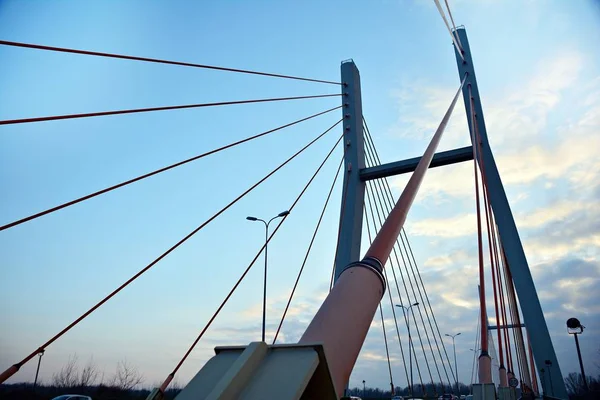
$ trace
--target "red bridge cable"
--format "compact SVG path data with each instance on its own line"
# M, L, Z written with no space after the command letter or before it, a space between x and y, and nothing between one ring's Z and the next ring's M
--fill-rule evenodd
M251 262L227 295L205 326L173 370L167 377L160 387L160 391L164 393L164 392L178 371L210 326L225 305L243 280L262 252L279 229L288 216L285 216L277 225L268 238L266 242L257 253ZM295 207L333 152L343 137L343 135L341 135L320 165L304 187L288 210L291 212ZM341 118L338 122L329 128L316 139L312 143L327 133L340 123L342 120Z
M340 162L332 184L329 191L311 239L300 268L295 282L289 296L288 300L272 342L272 344L275 344L284 321L295 292L308 258L318 232L334 188L343 164L344 158Z
M407 255L410 252L418 277L424 292L427 303L425 306L426 315L433 334L435 344L442 361L442 366L444 370L451 392L453 392L453 386L450 381L444 360L439 347L438 341L429 316L428 308L429 308L447 360L452 375L454 378L454 372L444 344L442 338L432 307L413 252L407 235L404 229L401 230L404 235L404 238L400 235L408 259L414 276L414 271L410 262L411 258ZM365 119L363 118L364 126L367 134L366 139L367 147L370 147L375 160L380 164L381 162L371 134ZM386 196L388 206L391 208L395 203L388 180L383 178L383 184L379 182L380 185L385 185L385 190L382 189ZM401 248L397 239L396 244L401 252ZM440 376L440 380L443 387L443 381ZM385 209L389 212L389 207ZM406 239L406 245L405 243L404 239ZM406 246L408 244L408 251Z
M0 120L0 125L6 125L28 123L40 122L58 120L84 118L137 113L172 110L179 109L202 108L206 107L221 106L245 104L284 101L340 96L343 94L323 94L319 95L315 95L258 99L242 100L222 102L192 104L171 106L166 106L146 108L119 110L87 113L50 116L7 120Z
M485 211L488 245L492 278L495 312L495 316L498 326L497 331L500 359L500 367L504 366L502 350L502 341L500 323L500 319L496 273L495 242L495 234L493 237L492 220L492 211L488 199L487 183L485 177L485 168L482 156L482 151L479 137L477 137L477 141L479 160L481 170L483 193L484 207Z
M10 228L73 205L111 191L128 185L133 183L188 163L219 152L260 137L265 136L276 131L295 125L301 122L305 121L341 108L343 106L339 106L327 110L295 121L264 132L226 145L184 160L156 170L137 177L106 188L87 195L62 204L7 224L0 227L0 231Z
M508 331L506 317L505 302L504 293L501 270L502 268L502 261L500 255L498 255L498 260L497 264L496 273L499 291L500 317L501 325L503 326L502 330L504 351L505 356L504 359L506 361L505 366L508 372L510 369L510 365L508 357L508 353L510 349L508 337ZM494 224L494 231L496 231L496 227ZM498 242L498 248L500 245Z
M501 263L498 251L498 243L497 228L493 212L489 198L489 191L486 179L485 187L490 217L490 223L494 256L495 268L495 272L492 271L493 277L495 273L497 281L498 291L499 315L496 316L497 320L497 325L500 325L503 318L502 311L502 304L503 298L501 290L501 285L499 272ZM501 366L506 367L504 363L503 349L504 345L502 339L504 330L498 326L498 335L500 359Z
M532 389L536 395L539 391L538 392L537 373L535 367L535 361L534 363L533 353L531 345L531 341L528 332L527 333L528 352L529 354L530 368L532 372Z
M507 307L506 303L508 302L508 290L506 284L506 275L503 276L504 272L506 268L506 261L502 246L502 242L500 242L500 250L502 262L502 267L499 273L501 280L503 279L503 285L501 288L502 299L503 316L505 327L506 353L506 357L508 365L508 370L506 371L514 372L512 358L512 354L510 342L510 337L508 328L509 322L506 309ZM506 290L506 300L504 297L504 293Z
M480 317L482 322L480 327L481 331L481 351L487 354L488 350L488 342L486 316L485 287L483 252L480 203L480 199L479 182L477 164L478 157L477 144L477 128L473 101L470 84L469 87L469 94L471 114L471 137L473 150L474 166L474 173L476 201L478 250L479 277L480 291L479 289L480 305Z
M300 77L295 76L271 73L256 71L216 66L201 64L168 60L152 58L125 55L109 53L91 51L40 45L0 40L0 45L58 52L113 58L164 64L176 65L206 69L239 73L273 77L304 81L340 85L342 83L331 81Z
M2 383L20 369L20 367L63 335L93 312L152 267L203 228L232 206L296 157L321 138L327 133L340 123L341 119L318 136L265 176L200 225L149 264L88 310L58 333L18 363L10 367L0 375L0 383Z

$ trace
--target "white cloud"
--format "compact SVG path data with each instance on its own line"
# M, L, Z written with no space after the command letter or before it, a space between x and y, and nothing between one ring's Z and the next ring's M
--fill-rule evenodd
M417 236L432 236L450 238L464 236L476 233L476 216L474 213L470 213L446 218L439 218L423 219L407 224L407 230L410 235Z

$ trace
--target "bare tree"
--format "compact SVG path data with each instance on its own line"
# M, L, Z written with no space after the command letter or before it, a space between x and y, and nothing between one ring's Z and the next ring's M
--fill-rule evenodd
M67 362L58 373L53 374L52 381L53 385L61 388L88 387L94 385L98 379L99 373L97 366L93 363L93 358L90 358L81 371L79 370L77 353L73 355L70 355Z
M143 375L133 366L129 364L126 360L118 361L117 368L115 374L110 381L110 385L126 391L133 389L144 381Z
M78 368L77 366L78 358L76 354L70 356L67 362L61 369L58 373L53 374L52 381L53 385L62 388L68 388L77 386L78 382Z
M80 374L78 379L80 387L87 387L95 385L96 381L97 381L99 376L99 372L96 366L93 361L93 358L90 358L89 360L83 368Z

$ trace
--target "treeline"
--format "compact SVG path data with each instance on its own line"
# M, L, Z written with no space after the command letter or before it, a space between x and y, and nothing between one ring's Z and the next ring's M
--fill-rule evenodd
M470 386L464 384L459 382L458 386L459 390L457 391L455 383L451 388L449 385L443 385L440 383L433 384L415 385L413 387L413 396L419 398L434 398L436 399L444 393L463 394L465 395L470 393ZM377 388L364 387L364 389L360 387L349 389L349 395L361 397L363 399L389 399L393 396L391 390L384 390ZM406 397L411 395L409 386L403 387L396 386L393 395Z
M156 382L151 388L142 388L145 378L136 367L124 360L118 361L114 373L108 375L99 369L91 357L82 367L79 363L77 355L72 355L60 371L54 373L48 382L39 382L35 385L31 383L5 384L0 385L0 399L33 399L37 400L50 399L65 394L75 394L89 396L95 400L136 399L146 399L151 389L161 384ZM174 380L166 394L166 399L173 399L181 390L180 385Z

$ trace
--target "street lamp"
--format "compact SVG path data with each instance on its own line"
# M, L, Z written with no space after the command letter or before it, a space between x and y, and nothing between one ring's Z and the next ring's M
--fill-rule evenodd
M260 221L264 223L265 227L265 243L264 247L265 253L264 279L263 290L263 307L262 330L262 342L265 342L266 316L266 307L267 273L267 255L268 233L268 229L269 225L273 220L277 218L281 218L287 216L290 212L286 210L280 213L276 216L272 218L268 221L251 216L246 217L247 220L252 221Z
M38 363L36 373L34 381L33 387L34 391L37 384L38 376L39 373L42 356L44 355L45 350L43 349L42 348L38 354L39 356Z
M579 362L582 376L584 384L584 389L589 393L589 388L584 370L584 366L582 360L578 338L578 335L582 333L585 327L581 325L580 321L576 318L569 318L566 323L568 328L568 333L574 335Z
M412 359L411 352L412 344L412 340L410 330L410 318L405 315L411 310L413 306L418 306L420 302L416 302L407 307L403 305L396 305L396 307L402 307L405 318L407 322L407 328L409 339L409 354L410 376L410 394L413 398L413 380ZM414 318L414 311L412 311L413 315Z
M367 398L366 397L366 387L365 385L366 381L364 380L362 381L363 385L363 397Z
M453 335L449 334L445 334L445 336L451 337L453 342L454 357L455 363L456 378L456 382L457 394L460 395L459 384L458 374L457 363L456 355L455 342L455 337L460 335L461 334L460 332Z

